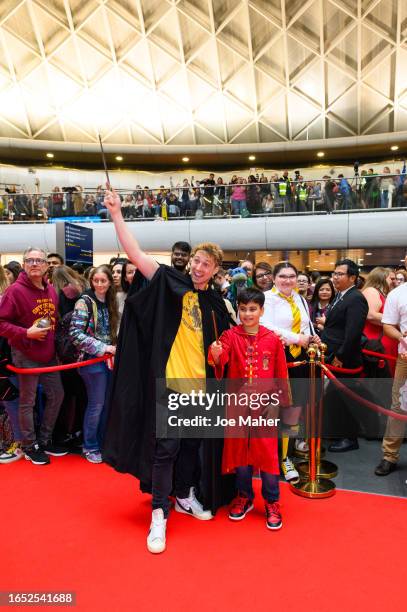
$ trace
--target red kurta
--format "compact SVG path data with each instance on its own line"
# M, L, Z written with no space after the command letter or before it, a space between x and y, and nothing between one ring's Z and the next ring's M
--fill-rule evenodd
M243 326L239 325L223 333L220 338L223 348L219 364L214 366L215 374L218 379L223 377L225 364L228 364L227 379L240 379L250 384L244 387L245 393L273 393L280 389L280 406L289 406L290 400L287 366L283 346L279 338L270 330L260 325L257 335L252 336L246 333ZM225 438L223 452L222 469L223 473L233 472L236 467L251 465L260 470L274 474L279 474L278 447L277 434L272 437L258 437L246 427L241 430L247 436L243 438ZM237 413L243 414L245 409L240 406L228 406L228 417ZM245 414L251 414L254 418L258 417L259 410L254 413L247 407ZM211 350L209 350L209 363L213 365ZM275 379L283 379L284 384L276 384Z

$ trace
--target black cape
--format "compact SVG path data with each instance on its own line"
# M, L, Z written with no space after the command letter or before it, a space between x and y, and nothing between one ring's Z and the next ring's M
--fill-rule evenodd
M126 301L121 324L115 361L103 453L104 460L118 471L132 474L140 480L140 489L145 492L151 492L151 481L155 444L156 378L165 379L166 364L181 321L182 311L182 300L185 293L194 289L190 276L161 264L151 281L147 283L136 276ZM221 476L221 467L223 439L207 439L202 442L201 457L201 496L204 507L214 512L232 498L234 491L234 479L229 476ZM215 314L219 335L229 327L230 320L222 296L211 289L197 291L202 317L203 337L206 356L210 345L215 339L212 317L212 310ZM213 369L207 365L207 377L213 377Z

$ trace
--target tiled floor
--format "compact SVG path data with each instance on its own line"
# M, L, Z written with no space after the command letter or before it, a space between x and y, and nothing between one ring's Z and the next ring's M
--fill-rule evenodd
M374 474L374 469L382 458L381 447L381 443L377 441L367 441L363 439L359 439L359 450L342 453L326 453L326 459L335 463L339 467L338 475L334 480L337 488L350 490L363 491L372 493L402 497L407 497L407 443L404 443L401 448L401 457L398 465L398 469L387 476L383 477L379 477Z

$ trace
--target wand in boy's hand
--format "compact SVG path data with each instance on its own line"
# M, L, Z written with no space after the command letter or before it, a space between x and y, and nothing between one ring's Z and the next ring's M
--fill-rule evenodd
M218 332L216 320L215 313L213 309L212 312L212 318L214 330L215 336L215 340L217 344L218 342Z
M100 133L98 135L101 151L104 169L106 175L107 183L107 187L110 191L110 180L108 172L106 160L103 147L101 138Z

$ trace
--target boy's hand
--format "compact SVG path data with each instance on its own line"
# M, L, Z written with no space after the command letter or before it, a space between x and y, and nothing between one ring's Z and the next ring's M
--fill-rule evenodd
M220 356L223 352L223 348L221 342L216 342L216 341L211 344L211 354L216 365L217 364L218 364Z

